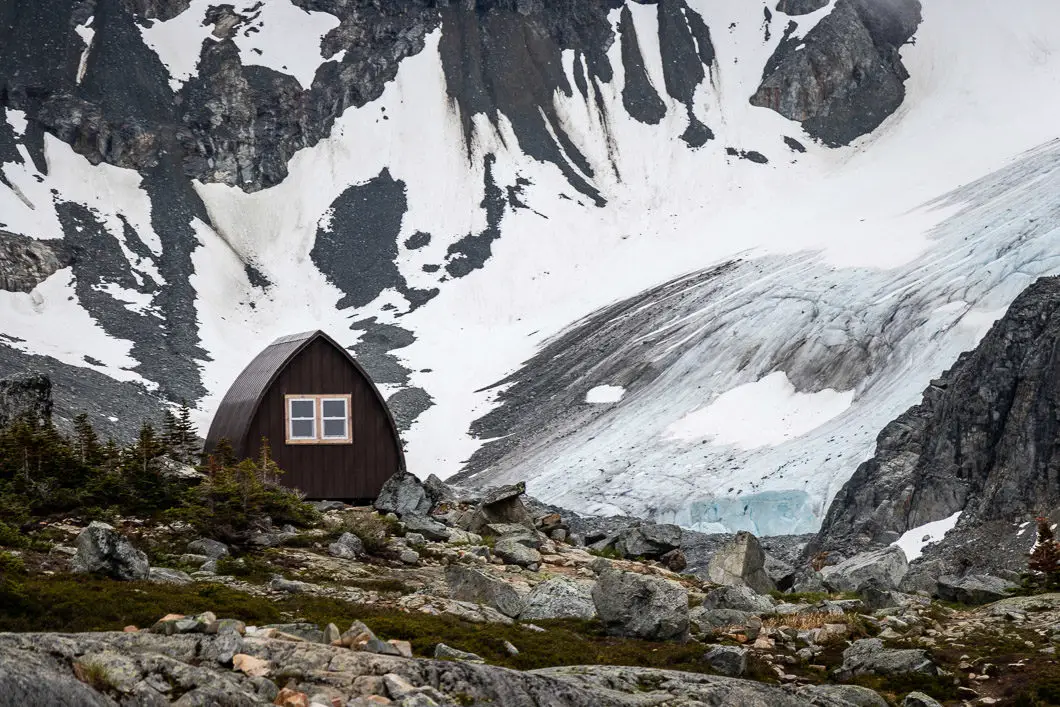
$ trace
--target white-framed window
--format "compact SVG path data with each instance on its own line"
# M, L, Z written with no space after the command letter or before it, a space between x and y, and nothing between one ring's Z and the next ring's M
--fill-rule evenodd
M341 440L345 441L348 437L349 418L347 397L337 397L333 398L321 397L319 401L321 412L322 429L320 434L324 440Z
M347 444L352 442L352 435L350 415L351 395L290 394L285 396L286 443L291 444Z

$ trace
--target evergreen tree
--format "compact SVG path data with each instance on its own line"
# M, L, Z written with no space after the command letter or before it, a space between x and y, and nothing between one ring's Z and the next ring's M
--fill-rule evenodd
M163 415L160 441L164 449L164 453L174 458L177 458L178 435L176 431L177 419L173 412L168 408L163 409Z
M104 450L101 446L97 435L89 420L88 415L80 412L74 419L74 437L73 441L75 450L82 464L94 466L100 464L104 457Z
M1045 587L1050 588L1060 584L1060 542L1057 541L1049 518L1043 516L1037 518L1037 543L1030 556L1028 566L1030 570L1043 576Z
M174 422L173 445L175 458L186 464L197 464L201 451L198 442L198 435L191 418L191 412L186 400L182 400L179 410Z

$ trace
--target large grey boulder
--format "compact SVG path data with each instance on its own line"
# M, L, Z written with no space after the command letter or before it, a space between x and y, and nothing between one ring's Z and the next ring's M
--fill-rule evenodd
M148 580L150 569L148 559L145 553L138 550L123 536L110 525L98 521L94 521L79 534L75 542L77 551L71 560L71 570L76 573L96 573L122 580Z
M708 580L718 584L727 585L746 586L761 594L766 594L776 588L773 582L765 570L765 553L756 537L747 531L740 531L730 542L718 550L711 559L707 569Z
M432 507L432 502L424 486L416 476L408 472L400 471L391 476L384 483L374 504L375 508L384 513L393 512L400 516L411 515L426 515Z
M518 618L522 620L537 620L563 618L594 619L597 614L592 595L592 583L578 581L565 577L555 577L537 584L525 598L525 608Z
M432 502L436 505L442 503L450 503L455 501L457 497L456 492L447 484L433 473L427 477L423 483L425 489Z
M937 586L937 594L942 600L974 605L984 604L1000 600L1011 596L1011 591L1018 587L1015 583L1001 578L988 575L968 575L964 577L943 576L938 579Z
M707 609L727 609L743 611L759 614L774 613L775 602L771 597L758 594L748 587L742 586L723 586L710 591L703 600L702 606Z
M680 547L682 536L682 532L680 526L669 524L647 524L628 528L620 533L613 544L620 556L629 558L642 557L654 559Z
M853 675L873 674L884 675L915 674L938 675L938 670L927 651L922 649L886 649L880 639L871 638L856 641L843 652L842 673Z
M836 565L823 568L821 572L824 583L834 591L845 592L858 592L871 583L878 589L886 591L897 589L908 571L909 566L904 552L896 546L889 546L882 549L858 554Z
M511 584L491 576L483 571L461 565L449 565L445 571L445 577L450 589L450 597L457 600L478 603L495 609L512 618L519 616L525 608L524 600Z
M506 539L502 538L496 542L493 548L493 553L507 564L519 565L525 567L536 564L540 564L542 556L538 550L531 548L513 539Z
M440 542L448 541L449 535L449 529L444 524L429 517L413 514L406 514L401 518L405 525L406 532L419 533L429 540Z
M656 640L683 640L688 636L689 622L688 592L679 584L657 577L609 569L602 573L592 591L592 597L598 614L610 634Z
M735 677L741 676L746 672L747 664L748 649L739 646L720 645L712 647L704 656L703 660L720 674Z
M365 555L365 550L362 540L357 536L349 532L345 532L333 543L329 544L328 548L328 552L331 556L343 559L353 560Z
M534 530L535 526L533 519L522 500L521 496L525 493L525 482L490 489L485 493L480 504L469 517L467 530L480 534L487 524L503 523L518 524Z

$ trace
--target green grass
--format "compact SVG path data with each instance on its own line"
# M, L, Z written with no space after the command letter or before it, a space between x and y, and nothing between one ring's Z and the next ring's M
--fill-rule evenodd
M560 620L535 622L547 631L538 633L517 625L472 624L452 617L403 612L372 606L357 605L334 599L299 595L275 601L212 584L174 585L117 581L95 577L67 575L42 576L21 577L24 592L18 601L0 601L0 631L46 631L69 632L119 630L130 624L145 628L167 613L195 614L208 610L223 618L236 618L255 625L288 621L296 617L322 626L332 622L344 629L354 620L362 620L382 638L410 640L416 655L430 656L438 642L478 654L491 663L521 670L563 665L593 664L630 665L699 672L711 672L701 660L706 648L699 643L653 642L607 636L598 622ZM510 656L503 646L506 639L521 650L517 656Z

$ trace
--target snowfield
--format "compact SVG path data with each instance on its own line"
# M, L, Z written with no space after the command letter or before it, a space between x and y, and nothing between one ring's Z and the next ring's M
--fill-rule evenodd
M805 532L817 529L833 495L873 449L878 430L919 399L928 382L976 343L1017 294L1039 275L1060 273L1060 5L1032 0L924 0L924 23L901 55L910 72L905 104L874 133L838 150L813 143L796 123L748 102L788 21L795 19L802 37L830 8L794 19L776 12L764 41L762 5L741 0L689 0L710 25L718 61L696 96L694 112L717 136L698 150L679 139L689 123L684 106L665 95L655 9L631 6L647 71L668 109L659 126L638 123L622 109L623 67L618 40L609 51L616 79L601 86L606 111L577 93L554 96L563 125L594 170L590 180L608 202L600 208L574 189L556 166L527 157L503 115L496 127L480 114L469 146L445 85L436 30L421 53L405 60L381 98L338 119L329 138L294 155L283 183L252 194L221 184L194 184L210 218L193 222L197 332L207 356L198 361L208 393L198 404L203 429L231 381L264 345L281 335L320 327L351 347L361 334L350 325L370 317L413 333L414 342L393 352L434 402L405 432L410 471L448 477L476 456L483 483L526 479L529 494L579 511L639 515L704 531ZM61 141L47 139L48 175L37 174L32 162L0 164L0 228L39 238L62 238L51 191L94 209L118 242L125 244L122 216L156 253L148 200L135 171L90 164ZM419 308L392 287L366 305L339 309L344 292L316 266L310 254L340 195L385 173L402 184L407 204L396 239L396 268L409 287L440 292ZM95 368L121 380L135 380L129 342L109 336L71 299L70 270L60 270L31 293L0 293L0 329L18 340L12 345L86 367L82 353L104 362ZM271 0L254 13L257 32L236 32L242 59L288 73L306 87L323 61L319 40L338 22L334 17ZM179 84L196 75L208 1L194 0L183 14L140 30ZM521 185L521 208L507 207L485 266L459 278L445 275L450 245L487 227L484 178L487 154L498 186ZM109 291L129 308L151 313L152 298L118 288ZM126 247L132 271L163 286L162 275ZM765 154L767 165L727 154L728 147ZM272 283L265 291L250 282L249 264ZM77 351L63 345L62 327L78 332ZM492 411L495 420L473 435L472 426ZM568 51L563 68L573 78L576 56ZM919 539L902 539L907 554L917 554ZM431 234L422 248L408 245L419 232ZM560 381L539 390L532 385L552 374ZM8 111L8 124L25 131L21 117ZM496 437L509 445L495 453L487 443ZM804 143L805 154L788 147L785 137ZM252 15L249 0L235 9Z

